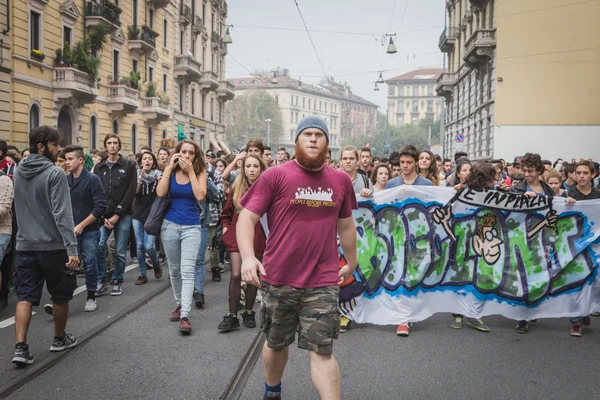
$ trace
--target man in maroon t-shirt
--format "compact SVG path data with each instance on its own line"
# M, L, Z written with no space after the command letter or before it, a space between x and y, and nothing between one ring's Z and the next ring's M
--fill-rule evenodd
M265 378L265 399L279 399L281 395L281 380L288 357L288 346L295 341L295 332L299 331L297 347L309 350L312 381L321 398L340 399L340 377L338 365L332 353L333 339L337 339L340 327L337 311L339 284L351 276L356 266L356 230L352 214L357 205L352 182L346 173L324 166L328 150L329 137L326 123L316 115L301 119L296 132L296 160L265 171L239 202L243 207L237 224L237 238L242 260L242 280L255 285L260 285L259 272L262 278L263 301L261 308L261 330L268 336L263 351ZM253 250L254 226L266 212L269 232L262 265L256 258ZM348 264L339 270L337 233Z

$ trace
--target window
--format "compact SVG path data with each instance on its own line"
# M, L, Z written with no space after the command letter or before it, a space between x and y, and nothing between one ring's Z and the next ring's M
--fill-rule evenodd
M308 99L308 109L312 108L311 107L311 99Z
M149 126L148 129L148 146L152 147L153 143L153 130L152 126Z
M214 26L214 19L215 21L214 13L212 13L211 16L211 32L214 32L215 31Z
M279 96L277 95L275 96L274 97L276 104L279 104Z
M434 94L434 87L432 86L428 86L428 96L433 96Z
M417 101L413 101L412 104L412 112L414 113L418 113L419 109L418 111L418 103Z
M397 112L403 112L404 106L404 102L402 101L398 101L397 106Z
M195 49L196 51L196 41L195 37L192 37L191 46L191 51L193 56L195 56L196 52Z
M180 54L183 55L184 53L184 37L185 33L184 30L181 30L180 35Z
M210 112L211 121L214 121L214 98L211 97Z
M418 86L413 86L412 92L412 96L419 96L419 90Z
M154 28L153 22L154 18L154 10L150 8L149 10L148 8L148 18L149 26L150 28Z
M41 115L39 106L36 104L32 104L30 109L29 120L29 131L30 131L40 126Z
M30 20L30 40L31 50L41 50L41 18L40 14L34 11L31 11Z
M72 30L70 27L64 26L63 27L63 48L66 43L72 43Z
M328 107L326 102L324 105L324 110L327 114Z
M97 120L96 116L92 116L90 119L89 128L90 135L89 140L89 148L92 149L96 148L97 144Z
M132 125L131 134L131 151L135 153L137 146L137 127L135 123Z
M163 72L163 91L166 95L167 91L167 83L168 77L167 79L167 74L164 74Z
M120 52L117 50L113 50L113 82L118 82L119 80L120 73L119 64Z
M191 102L191 114L194 115L195 115L195 89L192 88L191 90L191 94L190 98Z
M138 24L138 0L132 0L132 24L137 26Z
M117 120L115 119L114 118L112 125L112 133L117 134L118 136L119 132L119 124Z
M150 66L148 68L148 78L149 82L153 82L154 80L153 74L154 68Z
M183 84L180 84L179 87L179 106L180 112L183 112Z
M202 8L202 17L203 23L205 22L206 10L206 5L207 4L203 3Z
M306 98L303 97L302 101L303 99L303 106L301 107L306 108Z
M427 103L427 112L429 113L433 113L433 100L428 100Z
M132 59L132 70L135 72L139 71L138 70L138 60L134 59Z
M168 21L165 17L165 19L163 19L163 46L164 48L168 48Z
M167 130L165 129L163 129L162 136L163 139L166 139L167 135Z

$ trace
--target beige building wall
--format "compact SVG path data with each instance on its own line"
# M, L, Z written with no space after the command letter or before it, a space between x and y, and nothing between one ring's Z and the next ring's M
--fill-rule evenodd
M13 2L10 35L13 45L10 61L12 84L9 97L12 102L8 139L22 149L27 146L32 106L40 112L40 124L59 127L60 112L68 116L73 131L64 142L82 144L86 149L101 148L104 137L115 129L123 141L122 153L139 151L142 146L149 145L155 150L160 146L162 138L177 137L178 125L183 126L186 136L200 142L206 150L210 144L208 137L202 143L200 135L192 134L202 128L209 134L224 134L224 126L213 113L213 118L203 118L200 109L201 101L196 101L196 113L190 113L189 86L196 85L209 98L214 98L222 104L233 97L233 92L224 79L226 46L221 42L228 5L224 0L186 0L173 3L166 0L137 0L137 21L133 16L133 0L117 1L121 10L119 27L111 30L100 56L101 61L98 85L75 84L73 80L67 79L68 90L57 86L57 71L63 71L66 67L54 65L55 49L63 47L63 25L72 27L72 45L84 38L84 30L89 33L91 18L84 18L86 0L26 0ZM32 9L41 15L40 49L45 56L45 60L37 60L31 55L30 30L30 13ZM157 35L154 48L139 38L129 37L130 25L149 26ZM118 82L133 70L135 61L141 76L139 92L125 87ZM193 44L196 50L195 55L181 65L177 63ZM148 98L147 91L150 80L155 84L159 97ZM113 76L114 51L119 51L118 76ZM179 46L182 35L185 42L182 52ZM213 61L202 65L202 57ZM208 19L201 18L203 6ZM0 90L5 87L2 76L0 80ZM179 102L180 83L184 89ZM83 75L75 67L75 77ZM207 76L210 84L201 85ZM194 1L195 13L190 13ZM96 134L94 141L92 133L94 126ZM179 118L174 119L175 108ZM90 93L82 97L81 91ZM75 85L81 90L71 90ZM208 52L200 50L208 46ZM0 122L3 115L0 107Z
M496 122L501 125L600 125L600 113L598 109L600 102L600 26L597 21L600 16L600 1L574 2L570 0L503 0L496 5L498 31L497 54L497 78L496 95Z
M9 17L8 0L1 0L0 7L0 138L5 140L10 138L10 110L11 104L10 100L11 82L11 64L10 60L11 50L10 24Z

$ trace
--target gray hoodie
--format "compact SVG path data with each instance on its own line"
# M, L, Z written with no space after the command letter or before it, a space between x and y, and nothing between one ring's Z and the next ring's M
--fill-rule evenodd
M14 200L18 229L15 248L19 251L48 251L66 249L69 256L77 255L77 240L74 230L74 226L69 188L66 175L62 169L54 165L47 157L36 154L32 154L18 165L13 178L14 186Z

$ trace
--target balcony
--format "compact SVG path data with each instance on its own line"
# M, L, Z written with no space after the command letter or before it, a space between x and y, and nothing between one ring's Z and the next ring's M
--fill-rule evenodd
M108 89L109 110L111 113L124 111L126 113L135 112L139 106L138 94L140 93L137 90L125 85L110 85Z
M83 104L93 102L98 94L98 89L95 84L91 85L89 76L87 73L71 67L55 67L54 72L53 86L54 90L55 100L73 98L81 100Z
M136 26L130 26L129 29L128 42L128 46L130 50L146 55L152 53L156 48L156 38L158 37L158 33L155 32L150 28L146 26L141 26L141 30Z
M138 110L138 113L142 113L145 120L148 121L155 121L160 122L165 121L171 119L172 115L170 105L162 102L159 97L141 97L141 106Z
M193 17L192 12L190 7L186 5L185 4L184 6L182 1L182 6L180 6L180 10L179 21L180 25L185 26L190 25L193 21Z
M485 0L469 0L470 5L472 10L474 11L478 11L484 8L485 2Z
M200 17L196 15L194 22L192 25L192 33L195 35L201 34L203 26L203 22L201 18Z
M218 88L219 86L218 78L217 74L211 71L204 71L201 78L200 82L200 86L201 90L214 90Z
M187 55L179 55L175 57L176 63L174 69L175 77L181 77L190 80L200 80L202 75L200 62L196 61L193 56Z
M89 28L97 25L103 22L108 25L112 33L119 29L121 25L120 16L121 18L121 9L108 1L106 0L99 3L95 3L88 1L85 8L85 26Z
M155 11L156 10L167 7L169 5L170 1L171 0L147 0L148 3L154 6Z
M211 41L211 45L216 49L220 48L221 46L221 39L219 34L215 31L212 32Z
M228 13L228 5L226 1L223 1L221 11L221 12L225 17Z
M217 96L224 98L227 102L227 100L231 100L235 97L234 88L234 87L230 82L226 81L221 81L219 84L217 91Z
M477 29L465 43L465 52L463 58L466 64L475 65L483 63L493 58L494 50L496 46L495 29Z
M458 76L458 72L443 72L438 79L437 84L436 91L438 95L445 97L447 101L452 97L454 93L454 89L457 83Z
M442 52L449 53L453 50L456 42L457 36L457 29L454 27L446 27L440 36L439 43L439 47Z
M213 6L218 8L220 5L221 0L212 0L212 2Z

